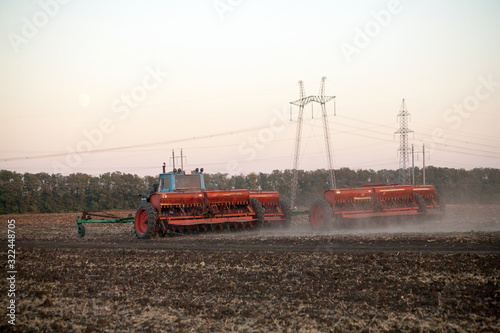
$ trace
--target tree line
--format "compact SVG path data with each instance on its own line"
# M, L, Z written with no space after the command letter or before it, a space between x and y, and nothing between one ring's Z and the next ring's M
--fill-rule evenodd
M140 177L136 175L115 172L94 176L78 173L68 175L41 173L20 173L4 170L0 170L0 214L23 213L42 213L96 211L136 209L140 202L139 193L145 194L151 192L158 178L150 176ZM477 168L471 170L431 167L426 167L426 183L435 185L438 193L449 203L500 203L500 169L486 168ZM256 190L278 191L282 199L289 200L291 192L292 170L275 170L270 173L252 173L245 175L230 175L223 173L205 174L206 189L233 189L238 188ZM316 200L322 196L324 191L330 187L328 170L321 169L313 171L298 171L297 205L299 209L307 209ZM337 188L349 187L367 184L379 184L396 183L398 178L398 170L352 170L348 168L335 169ZM417 168L415 172L416 184L422 184L422 170Z

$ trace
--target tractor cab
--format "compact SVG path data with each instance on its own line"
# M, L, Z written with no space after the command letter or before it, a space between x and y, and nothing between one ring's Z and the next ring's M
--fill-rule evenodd
M203 172L203 168L201 169L196 168L195 170L191 171L186 171L179 169L174 169L174 171L169 172L160 174L159 185L158 190L163 193L167 192L180 191L196 191L205 190L204 177Z

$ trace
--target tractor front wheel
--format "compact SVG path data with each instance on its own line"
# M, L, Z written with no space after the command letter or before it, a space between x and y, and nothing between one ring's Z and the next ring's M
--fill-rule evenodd
M333 210L330 204L326 200L323 199L316 201L310 209L309 218L312 228L318 230L323 230L327 228L332 223L333 215Z
M135 221L135 230L136 236L140 239L145 239L149 238L155 234L157 226L157 212L155 208L152 204L148 202L143 202L136 212Z

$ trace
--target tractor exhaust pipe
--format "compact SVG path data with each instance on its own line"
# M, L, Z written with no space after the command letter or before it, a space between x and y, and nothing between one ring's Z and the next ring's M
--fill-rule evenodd
M162 166L163 172L164 173L166 173L166 165L167 164L163 163L163 168Z
M175 168L175 157L174 150L172 150L172 160L174 172L174 174L176 169Z

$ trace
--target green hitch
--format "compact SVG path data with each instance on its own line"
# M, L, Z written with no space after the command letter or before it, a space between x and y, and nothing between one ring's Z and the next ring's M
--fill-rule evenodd
M76 224L77 228L78 236L83 238L85 235L85 228L83 224L88 223L135 223L135 218L131 213L126 217L120 217L112 214L102 213L93 213L83 212L81 217L77 219ZM101 217L96 219L95 217Z

